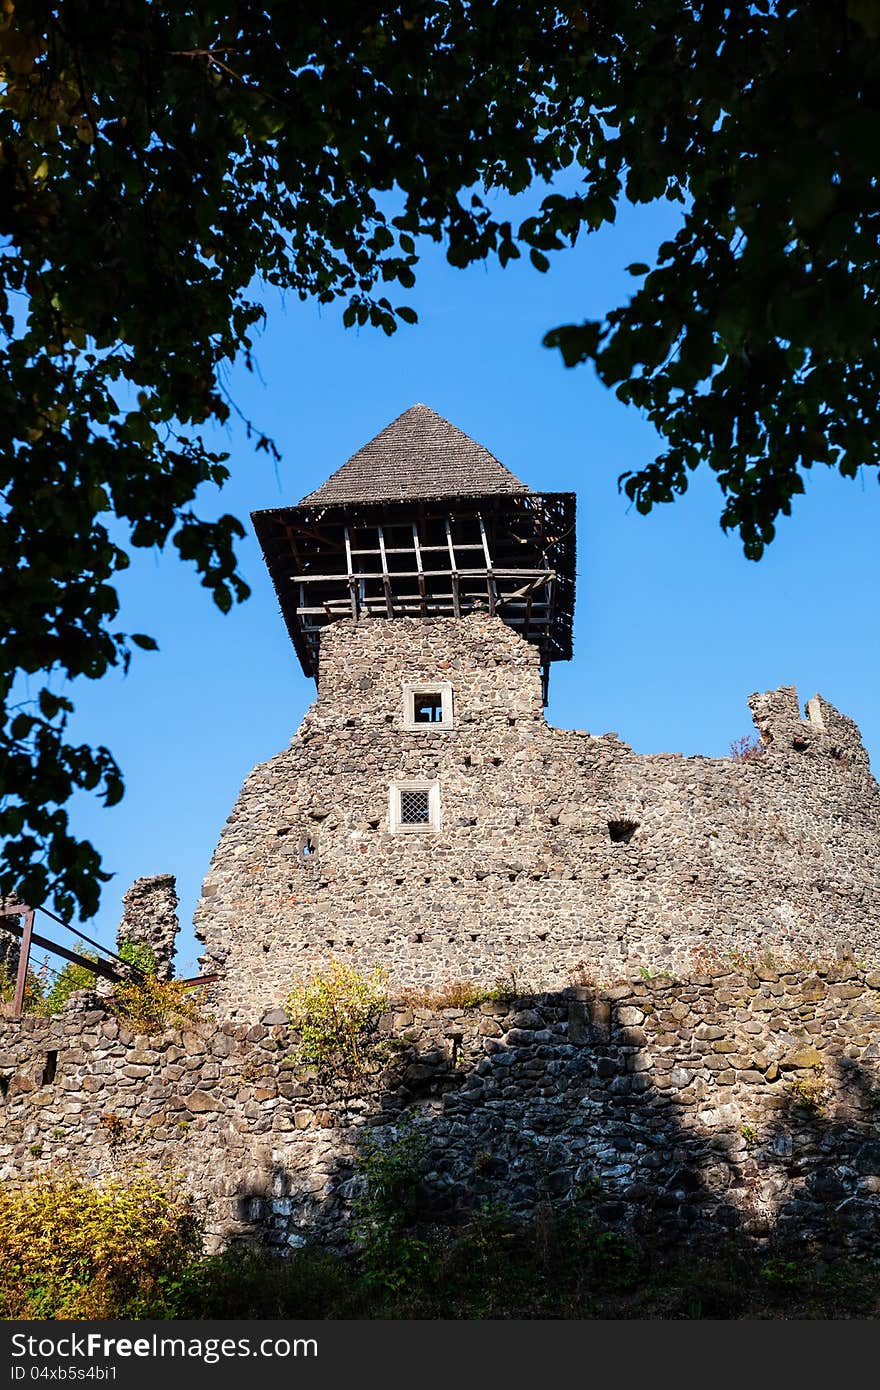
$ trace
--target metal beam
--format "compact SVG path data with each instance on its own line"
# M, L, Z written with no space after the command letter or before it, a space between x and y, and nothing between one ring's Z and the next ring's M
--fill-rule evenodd
M23 1012L29 964L31 944L34 938L33 934L34 910L28 907L23 914L24 922L20 929L21 939L12 1015L13 1019L20 1019Z
M116 970L101 960L92 960L32 931L30 938L30 944L47 950L56 955L93 973L114 981L125 978L122 972ZM21 938L25 928L7 923L0 923L0 931L9 931L12 935ZM132 968L132 976L136 972Z

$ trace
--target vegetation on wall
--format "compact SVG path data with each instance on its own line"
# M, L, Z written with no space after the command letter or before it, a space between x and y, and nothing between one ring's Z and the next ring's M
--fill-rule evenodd
M381 1062L382 1044L376 1033L376 1025L389 1003L387 970L378 966L366 974L350 964L333 959L325 970L316 972L308 979L295 982L287 999L288 1016L299 1037L294 1054L297 1064L315 1068L320 1076L353 1081L374 1071Z
M368 1132L361 1139L359 1161L361 1191L354 1203L352 1232L358 1251L362 1276L367 1287L396 1294L408 1289L427 1274L431 1245L415 1228L421 1179L425 1169L426 1149L424 1137L410 1129L403 1129L392 1142L383 1144Z
M183 1028L202 1021L204 1013L194 990L178 980L161 980L152 975L139 979L116 985L109 1002L112 1011L118 1019L134 1032L150 1035L160 1033L168 1028Z

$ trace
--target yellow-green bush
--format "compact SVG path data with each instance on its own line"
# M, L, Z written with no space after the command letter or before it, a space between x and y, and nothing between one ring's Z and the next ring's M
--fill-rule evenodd
M47 1014L54 1015L61 1012L70 996L77 991L94 989L96 975L85 967L69 961L55 979L45 996L43 1002L44 1010ZM97 960L97 953L86 951L81 952L85 958Z
M92 1184L75 1175L67 1174L0 1188L0 1316L7 1319L60 1318L123 1318L140 1316L154 1303L161 1280L177 1275L201 1251L202 1231L189 1199L172 1183L143 1174Z
M191 989L178 980L164 981L151 975L135 981L117 984L110 1002L112 1010L120 1020L135 1033L156 1034L172 1027L180 1028L201 1021L204 1015Z
M379 966L367 974L348 964L333 960L325 971L316 973L305 981L295 982L287 1001L288 1015L300 1038L295 1057L300 1064L313 1066L326 1075L352 1079L370 1070L377 1059L375 1028L380 1016L388 1007L387 972Z

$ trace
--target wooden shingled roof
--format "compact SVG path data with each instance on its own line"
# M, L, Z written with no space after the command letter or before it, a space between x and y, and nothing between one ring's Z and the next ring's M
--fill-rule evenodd
M486 449L426 405L417 403L400 415L342 465L323 485L302 499L301 505L315 506L417 500L443 497L486 496L501 494L527 494L531 491Z
M575 587L575 494L532 491L484 448L431 409L421 403L404 412L297 505L253 512L251 517L296 651L306 674L318 676L320 636L328 624L342 619L464 617L477 610L498 616L541 650L545 697L550 663L571 658Z

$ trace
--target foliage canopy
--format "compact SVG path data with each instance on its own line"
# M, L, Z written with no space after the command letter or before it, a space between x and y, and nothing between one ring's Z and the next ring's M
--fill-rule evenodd
M343 321L390 331L417 316L398 296L413 286L420 236L444 243L451 265L528 255L538 270L581 233L613 221L620 200L679 202L682 227L649 264L632 265L636 293L599 322L561 324L546 335L568 365L592 361L601 379L647 415L662 436L658 458L620 481L641 512L678 495L699 462L714 469L725 497L722 525L739 531L748 556L758 558L814 463L851 475L878 462L878 187L880 0L759 0L737 7L715 0L593 0L589 5L451 0L340 0L329 9L310 0L89 0L0 0L0 700L0 837L6 838L0 893L93 914L104 875L96 848L72 834L64 805L78 788L118 802L124 783L110 750L71 741L66 726L74 707L61 682L104 675L154 639L118 630L116 577L129 563L129 548L174 545L224 612L248 595L234 555L239 520L199 515L197 493L227 478L227 458L206 443L207 428L230 417L223 372L240 353L248 365L262 312L254 285L261 282L343 307ZM535 211L515 224L504 199L564 174ZM38 677L35 698L21 702L22 678ZM275 446L256 430L256 448Z

